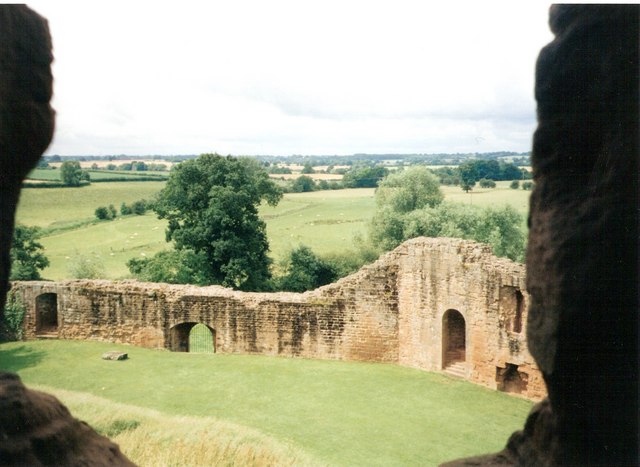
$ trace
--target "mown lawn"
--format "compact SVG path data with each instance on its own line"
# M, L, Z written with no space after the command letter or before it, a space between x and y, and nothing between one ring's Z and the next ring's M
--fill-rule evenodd
M19 373L25 382L93 394L112 401L159 411L167 415L209 417L255 429L268 436L301 449L311 457L329 465L353 466L434 465L454 458L499 450L503 447L510 433L520 428L531 406L530 402L445 376L392 365L268 357L251 355L191 354L156 351L129 346L73 341L33 341L0 345L0 368ZM118 348L129 353L130 360L119 362L100 360L101 352Z

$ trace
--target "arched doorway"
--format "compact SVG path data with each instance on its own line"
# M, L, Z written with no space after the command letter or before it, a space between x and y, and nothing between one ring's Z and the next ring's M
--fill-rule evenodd
M450 309L443 314L442 342L443 346L443 369L453 364L466 361L466 331L465 320L462 314L458 310Z
M36 334L46 334L57 333L58 325L57 300L57 293L45 293L36 297L35 304L36 330Z
M214 335L212 330L207 326L201 323L199 323L192 327L189 333L189 352L206 353L214 353Z
M189 322L179 324L171 328L170 333L170 350L178 352L215 353L215 330L202 323Z

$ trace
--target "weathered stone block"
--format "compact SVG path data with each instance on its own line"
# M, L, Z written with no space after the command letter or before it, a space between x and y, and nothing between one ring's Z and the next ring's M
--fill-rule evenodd
M114 361L124 360L128 359L128 354L123 352L115 351L109 351L102 354L102 359L107 360L116 360Z

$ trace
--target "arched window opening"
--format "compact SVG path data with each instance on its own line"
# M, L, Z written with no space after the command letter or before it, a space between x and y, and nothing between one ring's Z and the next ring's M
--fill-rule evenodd
M513 325L513 332L518 333L522 332L522 325L524 302L524 297L521 291L516 289L515 293L516 303L516 311L514 320Z
M215 353L215 330L202 323L190 322L187 323L181 323L171 328L170 333L170 350L177 352Z
M443 328L442 332L443 340L443 369L457 363L462 363L466 361L466 330L465 319L459 311L451 309L446 311L443 317Z
M36 297L35 306L36 330L36 334L40 335L57 333L58 327L57 293L45 293Z
M518 365L507 363L506 364L505 368L500 367L496 367L496 374L497 390L509 393L521 394L526 393L528 381L528 374L520 371L518 371Z

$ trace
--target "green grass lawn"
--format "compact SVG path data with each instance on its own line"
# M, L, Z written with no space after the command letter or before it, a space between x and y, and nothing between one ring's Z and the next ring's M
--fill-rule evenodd
M0 369L19 373L25 382L93 394L112 401L159 411L167 415L209 417L256 429L266 435L301 448L313 458L330 465L354 466L433 465L459 457L499 450L503 447L510 433L520 428L531 406L530 402L441 375L392 365L283 358L250 355L192 354L156 351L129 346L77 341L33 341L0 345ZM119 362L100 360L101 352L118 348L129 353L130 360Z

